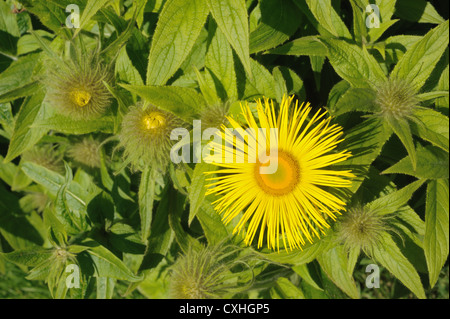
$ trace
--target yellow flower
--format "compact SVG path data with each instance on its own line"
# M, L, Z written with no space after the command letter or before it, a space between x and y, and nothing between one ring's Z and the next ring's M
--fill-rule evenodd
M259 231L258 248L262 246L265 238L269 249L279 249L281 242L286 250L301 248L308 241L312 243L314 237L319 238L329 226L329 218L335 221L336 215L345 209L345 202L336 196L335 188L350 187L353 174L349 171L335 170L329 167L345 160L352 155L346 151L335 151L343 131L337 124L330 125L331 118L324 118L326 112L318 112L308 120L311 109L308 105L298 107L298 102L291 108L293 98L284 97L277 118L273 102L257 100L257 112L263 135L256 144L259 148L262 141L270 141L264 129L276 128L277 156L271 155L269 159L278 161L278 167L274 173L266 174L261 173L261 167L267 165L259 161L260 153L257 160L252 162L248 160L241 163L222 163L223 154L232 154L237 158L250 158L250 153L253 149L251 141L257 139L256 134L249 134L244 143L231 139L227 131L221 133L223 139L229 142L224 146L212 143L212 147L221 147L223 152L210 158L220 169L208 174L219 174L209 180L214 181L209 185L208 194L214 193L220 196L214 203L215 209L223 215L223 219L226 224L239 217L239 221L234 229L234 233L242 231L246 225L245 244L250 245ZM258 126L250 108L242 105L242 112L248 127L257 132ZM240 124L231 118L227 118L234 130L243 130Z

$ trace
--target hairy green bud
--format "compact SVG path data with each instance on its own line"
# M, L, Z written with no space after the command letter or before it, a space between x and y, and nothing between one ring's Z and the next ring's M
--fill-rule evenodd
M173 129L185 126L183 121L171 113L160 109L149 103L139 103L138 105L130 107L129 112L124 116L119 137L120 142L119 147L124 149L124 153L125 161L131 163L133 169L137 169L141 170L147 166L155 166L162 170L166 167L170 158L170 150L174 143L170 138L171 133Z

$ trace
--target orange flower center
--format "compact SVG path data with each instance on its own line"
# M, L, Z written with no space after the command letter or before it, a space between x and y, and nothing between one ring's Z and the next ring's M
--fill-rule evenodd
M266 194L278 196L285 195L291 192L299 182L300 178L300 168L297 160L287 152L279 150L277 157L273 156L268 156L269 161L265 163L257 162L255 166L255 176L258 184ZM261 167L267 167L274 161L278 161L278 164L276 172L269 174L263 174L260 170Z

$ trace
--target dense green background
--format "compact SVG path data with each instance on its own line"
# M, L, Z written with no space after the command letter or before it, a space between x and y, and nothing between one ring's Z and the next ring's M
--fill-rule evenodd
M231 234L232 225L224 227L210 203L213 198L205 197L203 172L211 168L204 164L173 166L155 176L151 168L136 172L121 168L120 151L113 153L122 118L130 106L143 98L191 123L217 104L229 103L229 115L239 115L239 103L265 96L280 102L283 94L294 94L301 101L308 101L316 108L325 107L346 132L346 141L342 144L356 155L341 166L355 169L360 178L353 185L349 206L356 205L389 216L388 227L370 254L355 248L347 251L334 228L325 239L294 253L275 253L243 247L243 254L252 253L257 256L249 266L255 276L254 288L233 296L248 298L448 298L449 204L448 200L449 104L448 89L448 1L370 0L380 8L381 28L367 28L365 24L367 0L342 1L278 0L114 0L14 1L0 2L0 298L7 298L120 298L128 291L127 298L167 298L168 268L192 245L217 243ZM89 51L99 45L102 60L111 66L115 81L107 87L114 98L111 109L100 119L87 121L71 119L55 112L45 99L45 59L73 58L73 52L83 46ZM380 89L389 85L388 79L395 79L408 86L407 93L417 102L408 117L372 116L379 112ZM99 169L87 169L72 161L65 152L81 137L90 135L102 141L111 138L102 149ZM43 163L26 160L24 154L38 145L54 145L67 163L64 175L50 170ZM54 259L57 246L73 254L83 273L82 289L64 289L66 260ZM381 266L381 289L365 289L365 266L373 261ZM64 28L67 13L63 9L73 2L81 8L81 29ZM30 194L44 194L49 198L43 211L37 209ZM251 274L231 269L237 285L244 286ZM405 99L401 97L394 101L400 105ZM239 245L239 238L233 237L233 243Z

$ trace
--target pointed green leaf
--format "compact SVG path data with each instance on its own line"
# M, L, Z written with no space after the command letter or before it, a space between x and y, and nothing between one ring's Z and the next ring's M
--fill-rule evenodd
M384 233L380 243L373 248L373 256L374 260L386 268L420 299L425 299L426 297L419 275L414 267L403 254L392 238L388 233Z
M43 249L31 248L33 249L22 250L18 250L8 253L4 253L0 252L0 256L8 261L12 263L29 267L33 267L38 265L47 260L53 255L54 251L53 249Z
M431 109L423 108L416 108L414 111L411 123L411 130L413 134L441 148L447 152L449 152L449 118L446 116L438 112Z
M202 162L195 165L193 173L191 183L189 190L190 209L188 222L190 224L198 212L201 208L204 198L205 200L206 186L206 181L207 177L205 172L212 171L213 165Z
M326 46L321 42L319 40L316 36L306 36L294 40L272 50L271 50L266 53L272 54L291 55L300 56L304 55L311 56L326 56L328 52Z
M276 98L277 96L276 88L276 84L274 79L271 73L262 65L255 60L251 59L251 66L253 78L247 78L245 85L245 90L244 95L246 99L249 99L257 97Z
M384 196L380 197L369 203L365 205L369 209L378 211L378 213L383 215L392 213L396 212L406 205L411 198L414 193L426 180L418 180L406 186L399 190L390 193Z
M423 0L397 0L395 4L395 12L397 16L403 19L410 21L422 23L432 23L437 24L441 23L445 21L439 14L433 6L431 2Z
M383 174L404 174L411 175L418 178L431 179L449 178L449 154L439 148L430 145L425 147L418 145L417 152L417 168L413 169L409 155L383 172Z
M321 28L325 29L331 34L336 37L340 37L351 38L350 33L344 23L335 10L332 5L332 0L319 1L309 0L305 0L308 6ZM320 28L318 28L318 29L320 33ZM300 2L299 0L295 2Z
M362 48L356 45L347 43L347 42L335 39L323 37L319 39L328 47L328 57L334 69L342 78L350 83L353 87L362 88L376 87L380 83L386 81L386 76L380 66L372 55L370 55L365 47Z
M448 46L449 40L449 20L441 24L428 32L421 40L416 43L407 51L396 65L394 69L391 73L391 77L401 79L410 83L412 83L417 91L421 88L432 72L435 66Z
M84 28L95 14L101 9L109 5L110 0L88 0L86 5L81 15L79 23L80 23L79 28L75 29L74 37Z
M428 268L430 286L433 287L436 283L439 276L440 272L448 257L449 251L449 183L448 178L431 181L428 184L426 202L425 227L424 250Z
M301 13L297 7L292 2L288 1L275 2L270 0L261 0L259 4L261 15L261 19L259 25L250 34L250 53L253 53L267 50L273 48L289 39L299 27L302 20L300 17Z
M391 117L385 117L386 121L394 132L397 135L407 151L411 161L413 169L415 170L417 165L417 158L416 151L413 138L411 131L409 122L405 119L395 119Z
M220 216L214 209L211 204L208 200L204 200L200 209L197 211L196 216L200 223L207 239L209 244L212 245L217 244L222 241L230 235L227 229L223 223Z
M55 114L50 117L41 119L36 122L32 125L32 128L43 130L51 130L66 134L81 135L90 133L94 132L113 133L114 129L115 117L110 115L100 117L102 118L87 120L86 119L80 120L75 120L69 117L59 114Z
M146 167L142 173L141 178L139 189L139 211L141 222L141 237L143 242L146 242L150 234L150 229L152 220L153 212L153 207L155 196L155 188L156 184L155 177L156 171L151 167Z
M271 288L270 292L273 299L305 299L305 297L303 293L299 287L297 287L290 281L287 278L281 277L279 278L278 278L275 285Z
M346 149L352 153L351 157L345 161L337 164L337 167L348 168L361 177L359 177L353 181L351 189L352 192L356 192L361 184L365 175L373 161L379 156L385 143L393 133L389 126L379 119L373 119L368 119L346 132L344 140L341 145L342 149Z
M146 86L130 85L120 84L127 90L140 96L158 107L173 113L179 117L189 122L191 122L194 116L200 112L206 105L205 99L195 90L191 88L168 86Z
M218 26L225 36L230 44L233 48L240 59L247 73L251 76L252 72L249 53L249 30L247 9L244 0L207 0L211 13Z
M374 111L376 94L374 90L367 88L349 88L345 93L338 101L333 107L330 111L333 116L337 116L349 112L365 112L365 113Z
M148 65L146 83L149 85L164 85L182 64L194 45L206 20L208 13L208 9L205 0L193 0L189 1L179 0L168 0L165 4L159 18L155 32L153 36Z
M98 244L92 244L90 248L87 251L94 265L94 276L99 277L104 277L113 278L121 280L126 280L131 282L135 282L141 280L142 278L133 274L129 268L116 256L113 253L103 246Z
M270 260L281 263L286 264L296 265L300 265L312 262L315 259L322 254L324 250L330 249L333 244L330 239L330 237L326 237L318 241L303 248L303 250L298 250L290 252L282 251L278 252L262 253L257 253Z
M232 49L223 32L219 28L211 26L211 33L214 29L214 32L207 51L205 59L205 65L213 75L218 80L225 91L228 98L237 98L237 88L235 67Z
M310 285L316 289L321 291L323 290L316 282L312 277L307 264L301 264L303 265L298 265L291 268L300 276L300 277Z
M42 118L45 113L43 105L44 93L43 91L39 91L32 96L25 99L25 100L21 107L15 123L14 129L9 146L5 161L8 162L12 160L33 146L44 136L47 131L45 128L32 128L31 126Z
M39 165L30 162L26 162L21 166L24 173L34 181L39 184L46 188L53 196L56 196L58 192L61 187L65 182L64 177L59 174L49 170ZM87 190L83 188L80 184L73 180L68 187L66 191L66 195L72 209L76 209L81 211L85 211L86 207L86 203L89 196Z
M342 246L337 246L321 254L318 258L319 263L324 271L333 282L337 286L346 293L346 294L355 299L359 299L359 292L352 276L347 270L349 262L346 249Z

